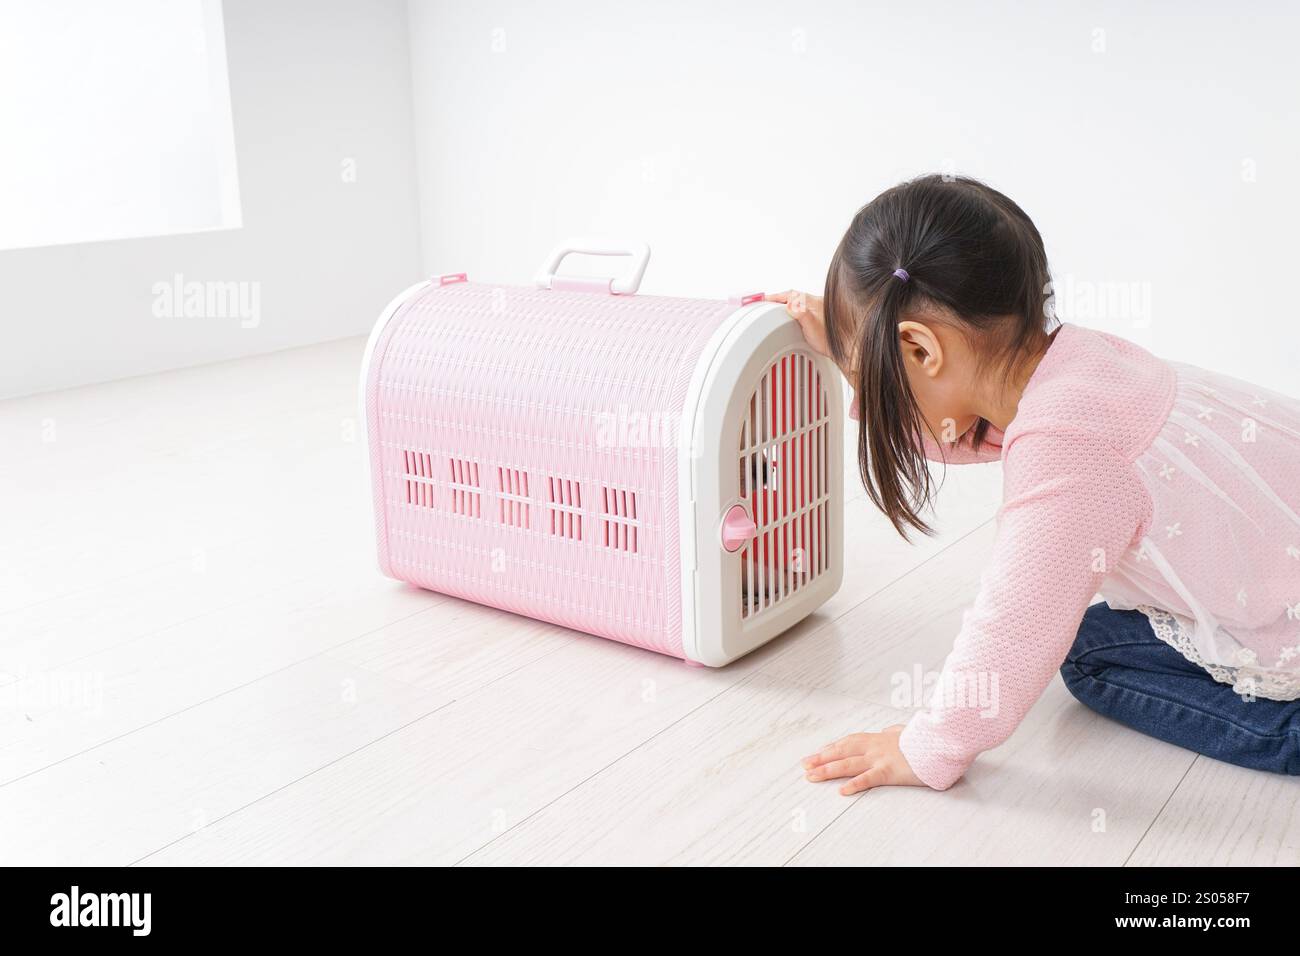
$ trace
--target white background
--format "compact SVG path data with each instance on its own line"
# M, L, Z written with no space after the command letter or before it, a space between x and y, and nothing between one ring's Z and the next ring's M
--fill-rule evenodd
M1141 284L1150 292L1150 315L1077 315L1079 322L1123 334L1169 357L1206 365L1299 394L1300 321L1288 291L1300 245L1296 238L1300 204L1300 5L1275 2L1238 7L1223 3L708 2L685 0L624 4L567 1L542 4L413 2L411 19L425 268L502 281L524 281L559 235L602 231L649 240L654 252L643 289L660 293L723 296L741 290L822 287L826 262L854 211L886 186L921 173L951 170L981 177L1017 200L1044 233L1055 275L1076 290Z

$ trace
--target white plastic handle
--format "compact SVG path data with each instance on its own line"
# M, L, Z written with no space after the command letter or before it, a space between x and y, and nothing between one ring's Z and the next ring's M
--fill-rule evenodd
M560 262L570 253L601 256L628 256L632 258L631 268L623 276L608 280L608 290L614 294L634 294L638 289L650 257L650 248L645 242L584 237L566 240L552 250L536 277L536 284L542 288L552 288ZM594 280L602 284L605 280Z

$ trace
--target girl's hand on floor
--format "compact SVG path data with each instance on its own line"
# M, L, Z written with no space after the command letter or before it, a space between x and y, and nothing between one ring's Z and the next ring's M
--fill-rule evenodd
M785 304L787 312L798 324L809 346L823 356L830 357L824 319L823 301L821 297L793 290L764 295L764 300Z
M846 796L881 786L926 786L913 772L900 750L898 740L904 725L889 726L880 732L852 734L822 748L817 754L804 758L802 764L808 781L814 782L847 777L853 778L840 787L840 793Z

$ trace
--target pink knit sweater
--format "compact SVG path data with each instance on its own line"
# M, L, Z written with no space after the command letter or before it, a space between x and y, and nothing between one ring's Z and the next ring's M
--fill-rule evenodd
M1300 402L1214 373L1161 360L1124 339L1065 323L1027 384L1013 422L976 453L963 439L942 449L928 445L928 457L953 463L1002 459L1005 472L994 554L926 708L915 714L901 734L900 748L917 776L931 788L945 789L959 779L978 754L1006 740L1057 672L1074 640L1084 612L1098 591L1113 608L1140 608L1151 618L1156 633L1219 680L1233 683L1240 692L1285 700L1300 694Z

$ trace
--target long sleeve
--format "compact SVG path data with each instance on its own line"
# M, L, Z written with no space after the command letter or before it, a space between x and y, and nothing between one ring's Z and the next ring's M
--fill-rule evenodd
M1013 438L1004 456L1004 502L999 512L993 561L982 577L979 595L968 612L927 707L914 715L902 732L899 746L917 777L934 789L948 789L981 753L1006 740L1053 678L1071 646L1084 613L1104 577L1134 541L1149 512L1150 500L1131 464L1104 440L1090 433L1024 432Z

